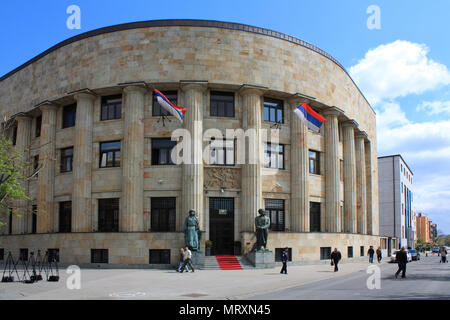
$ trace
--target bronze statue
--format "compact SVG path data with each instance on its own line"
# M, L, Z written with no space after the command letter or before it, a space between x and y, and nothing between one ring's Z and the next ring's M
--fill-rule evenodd
M269 217L265 215L265 211L263 209L259 209L258 211L259 215L255 219L256 233L257 242L256 240L256 248L255 246L256 251L267 251L266 247L267 243L268 235L268 230L270 226L270 219Z
M195 210L191 209L189 212L189 216L185 219L184 227L185 239L185 246L189 247L191 251L198 251L200 246L198 234L199 232L199 221L197 217L196 218L196 214Z

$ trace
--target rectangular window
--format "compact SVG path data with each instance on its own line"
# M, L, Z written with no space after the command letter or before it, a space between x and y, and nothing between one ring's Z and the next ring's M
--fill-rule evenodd
M178 141L173 141L169 138L153 138L151 144L152 142L152 165L172 165L175 163L172 161L171 154L172 150L176 145Z
M72 104L72 105L65 106L63 109L63 115L62 128L67 128L75 126L76 116L76 104Z
M36 119L35 133L35 137L40 137L41 132L42 116L38 116Z
M315 174L319 175L320 173L320 153L316 151L310 150L309 151L309 171L311 174Z
M59 249L49 248L48 251L48 262L60 262L59 255Z
M111 142L104 142L100 143L100 163L99 167L101 168L112 167L120 167L121 147L121 142L119 141L113 141Z
M264 162L265 168L284 169L284 145L278 144L265 143L265 153Z
M210 116L223 117L234 117L235 113L234 100L234 93L226 92L220 92L212 91L210 94Z
M364 246L360 246L360 256L364 256L365 254L364 250Z
M19 260L25 261L28 261L28 249L26 248L22 248L20 249Z
M210 165L227 165L231 166L235 164L235 153L234 140L226 140L212 139L210 145Z
M149 252L149 264L170 264L170 249L150 249Z
M157 98L155 94L153 94L153 101L152 116L169 116L172 115L159 105ZM177 105L177 91L163 91L165 92L161 92L172 104Z
M283 101L274 99L264 98L264 121L279 123L284 123L283 114Z
M175 231L176 215L176 197L151 197L151 223L150 230L154 232L171 232Z
M122 95L115 95L113 96L108 96L102 97L101 106L101 121L117 119L121 119L122 107Z
M36 172L39 166L39 155L35 155L33 159L33 166L34 172ZM38 177L38 174L36 174L36 177Z
M70 201L66 201L64 202L60 202L59 205L59 232L62 233L67 233L71 232L71 220L72 202Z
M310 232L320 232L321 230L320 226L321 216L321 208L320 203L316 202L310 202Z
M320 250L320 260L324 260L331 259L331 247L321 247Z
M348 258L353 258L353 247L351 246L349 246L347 250L347 254Z
M285 231L285 207L284 200L276 199L265 199L265 209L270 219L271 224L270 226L270 230L273 231Z
M112 198L108 199L98 199L98 232L119 232L119 198Z
M282 253L284 249L285 248L275 248L275 262L281 262L282 260ZM292 248L288 248L288 261L292 261Z
M61 149L61 157L60 168L60 172L70 172L72 171L73 157L73 147L71 147L67 148Z
M32 229L31 233L35 234L37 231L37 205L32 205Z
M12 230L13 218L13 213L11 208L8 209L9 213L9 218L8 216L9 220L8 227L9 234L12 234Z
M0 250L0 260L4 260L4 250L2 247Z
M91 263L108 263L108 249L91 249Z

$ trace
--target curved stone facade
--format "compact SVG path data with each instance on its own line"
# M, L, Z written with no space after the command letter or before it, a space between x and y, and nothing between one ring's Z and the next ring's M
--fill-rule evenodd
M254 242L254 218L258 209L278 205L273 211L275 217L281 216L277 229L269 235L269 249L291 247L293 261L320 260L320 247L338 247L346 258L347 247L379 246L378 202L375 113L344 69L326 53L298 39L260 28L209 21L176 20L130 24L97 30L65 41L0 79L0 115L15 120L18 134L16 148L29 149L31 160L38 156L39 174L27 184L32 201L11 204L24 214L22 220L13 217L11 236L7 227L2 230L1 242L6 250L59 248L61 262L84 264L91 262L91 249L108 249L110 264L149 264L149 250L170 249L171 263L177 263L178 250L183 244L183 224L189 208L198 211L203 245L206 238L233 248L230 242L241 241L242 253L249 252ZM266 141L277 138L282 146L282 167L278 170L261 164L240 163L213 165L206 159L199 163L174 165L156 164L152 143L161 138L168 138L178 128L189 129L194 156L200 157L204 149L211 141L205 134L212 128L224 133L228 129L254 130L255 135L247 139L258 142L245 147L246 154L264 154ZM178 105L188 108L183 125L171 116L163 123L153 110L153 88L176 95ZM318 134L308 130L291 111L304 101L327 119ZM233 99L233 116L215 116L211 110L211 98L218 92L227 92ZM101 158L104 142L120 141L120 167L103 167ZM121 114L113 119L102 120L102 107L105 97L121 97ZM119 230L102 232L107 206L100 199L119 199L113 221ZM264 120L264 101L278 101L282 107L282 124ZM156 212L175 209L168 231L152 231ZM70 232L61 232L61 203L71 201ZM64 109L76 104L76 119L73 126L63 125ZM228 206L228 213L233 212L228 226L211 205ZM70 170L60 170L66 148L72 148L73 156ZM319 173L310 173L309 150L316 151ZM310 203L320 204L319 222L311 220ZM225 226L231 235L224 240L219 229ZM158 208L152 198L172 203ZM33 232L33 205L38 211ZM220 198L228 199L226 204L220 204ZM38 118L41 125L37 136Z

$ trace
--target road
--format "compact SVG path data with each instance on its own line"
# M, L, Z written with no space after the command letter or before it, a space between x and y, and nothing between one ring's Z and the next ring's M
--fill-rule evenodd
M397 280L394 276L397 269L397 264L390 263L380 265L380 272L381 278L380 285L380 289L368 289L367 284L368 278L373 275L363 270L331 279L325 280L281 290L263 295L256 295L249 299L274 300L367 300L375 299L388 300L399 299L403 300L408 299L415 299L450 300L450 263L443 264L439 262L441 257L434 256L432 257L424 257L419 261L413 261L407 264L407 271L405 280L399 276ZM342 264L341 269L346 267Z

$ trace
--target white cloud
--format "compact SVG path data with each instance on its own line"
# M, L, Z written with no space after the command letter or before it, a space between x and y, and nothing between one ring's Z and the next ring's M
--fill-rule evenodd
M374 49L368 51L363 59L349 69L350 74L370 102L375 105L382 101L405 96L409 94L420 94L426 91L438 88L439 86L450 84L450 72L446 66L432 60L427 57L429 50L427 46L423 44L419 44L400 40L387 44L381 45Z
M434 115L442 113L449 113L450 115L450 101L434 101L430 102L428 101L424 101L415 109L418 111L425 111L430 115Z

